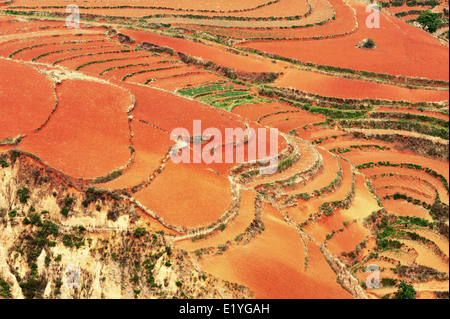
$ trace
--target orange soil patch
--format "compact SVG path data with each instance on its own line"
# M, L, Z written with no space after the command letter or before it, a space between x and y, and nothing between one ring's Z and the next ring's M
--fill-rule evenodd
M401 100L413 103L425 101L434 102L444 101L449 99L449 91L442 91L419 89L411 89L394 85L371 82L361 80L336 77L329 75L307 71L299 70L289 70L286 75L276 81L274 85L289 88L293 88L322 96L342 98L369 99Z
M37 60L37 62L42 63L53 64L53 63L57 64L61 64L65 62L69 62L72 60L81 59L84 57L91 57L91 61L97 60L102 60L102 55L96 55L101 52L116 51L123 49L123 48L116 45L114 46L110 46L106 48L98 47L87 46L82 49L74 51L68 50L58 53L59 52L52 53ZM119 54L116 54L117 59L119 56ZM84 64L83 62L78 65ZM74 69L77 65L73 66Z
M167 63L163 62L160 58L149 56L144 56L139 58L116 61L106 62L101 64L93 65L87 67L82 69L84 73L87 71L93 73L99 74L102 72L106 72L101 75L108 78L113 78L121 81L126 75L135 72L145 69L150 68L168 67L174 65L171 63ZM112 71L108 69L113 68Z
M244 233L247 227L251 224L255 217L255 192L245 190L241 194L241 201L239 211L239 215L229 222L227 223L224 231L216 230L211 237L193 242L191 239L186 239L175 243L176 247L189 251L194 251L198 249L210 247L217 247L222 244L226 244L229 241L233 241L237 235Z
M45 37L50 42L54 42L54 39L58 37L69 36L76 37L78 34L82 36L87 35L104 35L104 29L98 28L90 28L89 30L79 29L70 29L65 26L57 29L41 30L34 32L27 32L2 36L0 36L0 43L12 43L18 41L29 41L38 40L38 43L42 44Z
M427 182L406 176L386 176L382 177L380 176L372 180L372 186L375 188L381 188L385 186L404 187L409 189L413 189L419 192L429 198L436 198L436 193L435 188Z
M340 211L336 211L333 215L329 216L321 215L324 216L317 221L313 223L310 222L304 229L311 236L318 241L323 242L326 240L326 236L334 231L336 232L340 230L345 228L343 223L351 221L351 219L343 215Z
M404 113L418 115L422 115L436 118L448 121L449 119L449 115L438 112L430 111L426 110L420 111L417 109L402 108L390 107L379 107L374 110L374 112L381 112L400 113Z
M177 51L196 57L200 57L207 61L212 61L221 66L233 68L239 71L248 72L275 72L280 71L278 67L270 63L266 63L268 59L262 59L254 57L248 57L231 53L226 51L215 45L206 45L187 40L167 37L143 31L131 30L119 30L124 34L128 35L138 42L146 42L162 46L170 47Z
M96 40L95 42L81 43L61 43L67 41L56 42L56 41L51 44L40 47L33 48L27 49L14 55L13 58L17 60L31 61L34 58L44 54L56 51L68 51L73 53L74 52L83 53L83 49L97 49L101 50L105 49L105 51L113 47L117 47L117 45L112 43L105 42L105 38L101 40ZM71 39L75 42L77 40ZM39 61L39 59L35 61Z
M315 190L319 190L328 185L336 178L339 170L338 160L329 152L317 146L316 149L322 157L323 163L323 168L320 174L312 179L313 180L308 180L303 183L296 185L295 189L286 193L290 195L304 192L311 193Z
M116 48L108 48L103 50L101 49L95 49L92 51L93 55L84 55L90 51L90 50L83 52L83 56L76 57L61 61L56 64L71 69L75 69L83 64L95 61L101 61L113 59L136 58L144 55L140 52L136 52L132 51L132 52L125 53L119 52L124 48L119 46ZM68 56L75 56L79 54L75 53ZM107 52L113 52L111 53L105 53Z
M0 89L0 105L1 109L0 124L0 140L30 133L34 130L39 128L49 117L56 104L54 92L53 82L48 78L30 66L11 61L0 59L0 76L1 80Z
M58 108L45 127L41 130L28 136L17 148L34 154L53 167L73 177L80 178L91 178L103 176L127 164L130 157L130 151L127 147L130 143L130 132L128 127L127 108L133 103L129 93L117 87L101 83L82 80L64 80L57 88Z
M430 175L423 171L416 170L405 168L395 168L395 170L391 167L374 167L369 169L359 170L367 176L386 174L394 173L409 176L417 177L423 180L427 181L436 187L440 196L441 201L447 204L449 200L447 191L442 182L436 178Z
M418 191L413 188L402 187L398 186L385 186L375 190L378 197L383 198L388 195L391 196L396 193L404 194L405 195L412 198L420 200L420 202L425 202L430 205L433 204L435 200L434 197L429 196L422 193Z
M304 139L311 141L311 142L320 138L324 138L328 137L328 139L323 139L321 143L320 144L322 147L336 138L340 136L348 134L344 131L337 129L338 128L332 129L327 129L320 126L315 127L315 126L311 127L307 127L303 128L297 130L297 134L301 136Z
M137 118L152 124L169 132L176 128L186 128L192 134L193 120L201 120L202 131L209 127L215 127L222 131L226 128L245 128L236 115L210 107L198 102L175 95L171 93L145 86L124 82L118 82L131 92L136 97L136 105L132 113Z
M288 146L284 137L279 134L272 136L266 128L260 133L258 130L260 126L254 123L252 123L249 127L255 130L255 133L247 143L241 143L245 140L234 137L232 139L226 135L226 130L221 132L222 136L222 141L219 141L218 146L216 151L220 149L222 153L221 152L222 163L215 163L207 164L202 159L201 163L193 164L201 168L211 170L221 175L226 176L228 175L230 169L241 163L242 158L238 157L237 154L243 154L243 162L253 161L255 158L249 158L249 143L256 141L256 155L256 159L262 159L266 157L266 155L270 155L272 143L277 143L278 148L276 154L272 154L274 155L278 154ZM240 144L232 147L233 154L232 163L227 163L226 160L227 149L223 142L230 145L232 142ZM265 153L260 156L259 151L264 145L261 141L265 136ZM207 151L206 146L208 145L203 143L200 154ZM192 159L201 157L192 153ZM268 181L274 178L272 176L265 179ZM252 185L258 185L261 181L257 181ZM191 149L194 148L194 144L190 143ZM306 156L304 160L308 160ZM276 175L276 178L280 175ZM251 187L248 184L247 187Z
M181 27L193 30L199 30L214 34L237 38L246 40L253 39L304 39L316 37L336 35L343 34L352 31L356 25L353 16L353 12L350 7L340 0L331 0L327 1L319 0L309 0L312 7L312 13L307 17L301 19L298 25L302 25L322 23L333 17L333 7L336 13L336 18L324 24L293 29L292 28L282 29L277 28L276 22L273 23L273 29L228 28L224 28L204 25L200 26L196 25L180 24ZM245 42L241 46L248 46Z
M420 16L417 14L410 14L412 15L408 15L406 16L400 17L401 20L407 22L405 21L414 20L416 19Z
M0 154L6 153L13 149L15 147L11 145L0 145Z
M443 251L446 256L449 256L449 242L446 238L434 231L428 228L424 228L420 227L416 229L410 229L409 231L415 233L432 241Z
M278 172L275 174L253 181L246 185L246 187L254 187L258 185L284 180L307 169L316 162L316 156L313 150L313 146L307 142L301 140L297 140L296 143L300 153L300 159L295 163L282 172Z
M240 12L233 15L243 17L274 17L297 16L295 15L304 16L310 9L307 1L289 0L281 0L271 5L263 7L259 9L246 12ZM304 17L300 18L304 20Z
M24 38L16 39L2 43L0 50L0 55L6 57L18 50L22 49L36 45L43 45L42 47L32 48L28 49L22 52L26 52L29 50L36 50L40 48L47 48L51 46L57 45L59 43L69 41L105 41L105 37L103 35L95 34L84 34L78 37L72 34L62 34L57 36L37 36L29 38ZM21 54L21 52L16 54Z
M365 218L375 211L377 211L381 208L377 201L374 197L370 192L365 183L366 180L365 177L359 174L355 174L355 195L349 208L342 211L342 214L347 217L353 219L361 219Z
M104 71L109 68L115 66L109 66L112 65L125 66L135 64L134 66L130 66L123 68L116 68L101 75L104 76L122 81L124 77L133 73L146 70L164 68L168 68L181 67L184 65L178 65L174 63L168 62L159 61L155 59L149 59L145 56L137 59L129 59L122 61L115 61L103 63L95 65L91 65L90 72L99 74L100 72ZM134 82L139 82L134 80L137 76L133 76L128 78L127 77L127 81ZM156 72L149 72L143 74L143 78L148 77Z
M190 66L177 65L165 64L157 65L154 69L151 67L144 67L140 69L143 71L150 70L154 70L156 71L144 72L146 73L136 74L127 78L126 81L129 82L144 84L151 79L155 79L173 76L177 75L181 75L186 73L195 72L199 70L198 68ZM164 70L155 70L162 68Z
M182 9L187 11L192 10L198 11L201 10L213 10L232 11L237 10L250 9L269 2L268 0L245 0L247 1L231 0L226 2L215 0L198 0L195 2L188 0L180 0L175 3L168 3L164 0L141 0L135 5L150 7L157 7L178 9ZM133 4L126 0L85 0L82 5L91 7L128 6L132 6ZM67 3L63 0L41 0L36 8L50 6L62 6L66 7ZM32 0L15 0L12 6L19 6L34 7L36 6L36 2ZM104 12L108 12L107 8ZM88 9L87 12L91 12Z
M437 299L435 293L432 291L422 291L420 292L419 292L416 298L419 299Z
M342 155L347 158L356 166L365 163L373 162L376 163L380 161L385 162L389 162L393 164L408 163L414 163L423 167L432 169L441 174L448 180L449 178L449 168L446 162L441 160L423 157L407 151L399 151L392 149L386 152L382 152L369 150L366 151L356 150ZM395 172L400 168L394 167L386 167L393 172Z
M329 202L333 201L342 200L348 194L351 189L353 178L350 164L343 160L338 159L343 169L343 179L339 187L335 191L331 193L327 193L319 197L312 198L307 201L299 199L298 203L298 207L301 213L306 215L318 213L320 205L325 202Z
M449 81L448 60L448 48L441 45L439 41L426 32L382 12L380 22L380 28L367 28L365 21L368 15L365 10L366 5L351 1L350 4L357 12L359 27L357 31L345 37L315 41L300 42L286 41L248 43L243 45L303 61L354 69L374 72L442 80ZM377 49L369 50L356 49L355 45L364 39L371 37L376 42ZM404 48L416 48L413 52ZM429 56L434 56L431 62Z
M326 149L331 150L329 149L347 148L351 150L353 150L354 149L349 146L355 146L370 145L384 147L389 148L393 146L389 144L382 141L370 141L363 139L352 138L347 136L339 136L338 138L334 139L329 139L321 143Z
M412 284L416 292L416 299L436 299L435 291L449 291L449 281L438 281L433 279L427 282L412 283ZM396 287L389 287L387 288L382 288L373 290L368 292L370 296L368 297L376 298L380 298L384 295L389 294L395 294L398 288Z
M308 269L304 271L305 251L300 236L296 229L286 224L277 210L266 204L263 208L262 220L265 226L265 230L245 246L232 246L222 255L206 256L200 262L200 266L203 270L221 278L247 286L255 292L255 298L351 298L350 294L336 283L336 276L329 266L320 252L318 247L308 242Z
M184 227L191 228L209 224L220 218L229 207L231 203L231 198L230 185L227 179L207 170L200 170L194 166L189 164L175 164L170 161L168 161L162 174L157 177L149 186L139 191L135 194L135 198L158 215L169 224ZM174 187L174 185L179 185L183 187Z
M117 56L118 60L110 61L99 63L95 63L90 65L84 66L78 70L81 72L88 73L96 75L99 75L99 73L109 68L114 66L121 65L121 66L130 64L135 63L154 63L158 61L157 59L152 59L150 55L145 53L146 52L141 52L141 54L134 57L129 57L128 55L125 57L121 57ZM93 59L103 61L108 60L113 58L107 58L105 59L101 58L102 54L97 57ZM102 48L102 50L107 51L115 50L119 48ZM84 53L83 51L79 53Z
M167 234L176 236L180 233L164 226L157 220L151 216L149 215L139 207L135 207L136 210L143 219L143 220L147 221L147 225L148 223L151 230L149 230L155 232L159 231L163 231Z
M348 252L352 251L356 249L356 245L362 242L366 237L370 235L370 232L359 223L352 223L347 227L345 227L344 231L338 232L334 235L332 239L327 242L327 245L331 253L335 255L339 255L343 252Z
M441 257L440 257L435 254L428 248L424 245L418 242L412 240L402 239L397 239L401 242L405 244L410 248L414 249L418 254L418 255L415 261L417 264L436 269L441 272L449 273L449 264L444 262Z
M246 2L238 5L246 7L242 9L237 9L221 2L215 6L206 1L205 5L214 11L208 11L203 7L196 4L190 3L182 7L172 6L178 10L168 9L159 9L155 7L164 8L172 7L165 2L160 1L158 6L150 1L146 2L139 1L135 6L147 6L147 8L143 7L135 8L115 8L117 1L105 3L99 2L93 3L90 9L82 8L91 14L103 16L115 16L140 17L159 14L182 15L187 13L192 14L196 14L204 16L215 16L260 17L273 17L276 11L276 16L285 17L287 12L289 16L298 15L303 16L309 9L307 1L282 0L263 7L256 7L262 4L269 3L269 0L265 1L252 1L252 5ZM62 12L63 8L52 8L51 11ZM133 3L127 2L119 2L133 7ZM32 7L34 11L35 8L39 11L44 10L39 7ZM109 8L104 8L104 6L112 6ZM223 10L225 6L228 10ZM44 11L49 11L49 8Z
M282 103L278 103L274 102L275 103L269 103L247 104L241 105L233 108L232 112L241 116L251 121L257 122L262 116L275 113L282 111L297 111L297 109L286 104ZM288 114L291 115L293 114Z
M384 208L390 213L401 216L414 216L422 218L432 222L432 219L427 210L421 206L415 205L406 201L402 200L382 200Z
M326 120L326 117L321 115L316 115L304 110L299 110L295 113L286 113L278 114L266 117L261 120L261 124L272 127L277 128L281 131L287 133L292 130L298 128L302 127L305 125L318 122L322 122Z
M176 76L165 79L159 79L155 82L147 84L152 87L163 89L167 90L172 91L178 88L182 88L190 84L196 86L213 82L219 82L225 79L213 73L205 72L199 72L192 74L187 74L180 76Z
M123 175L114 180L104 184L100 184L99 187L118 189L130 188L137 185L146 180L159 168L162 159L168 151L170 146L174 143L170 142L168 134L139 121L131 121L131 129L133 133L132 143L135 150L135 159L130 168L125 171Z
M399 262L403 265L409 266L413 264L418 256L418 254L416 250L412 249L408 251L408 248L403 247L403 249L401 250L392 250L384 251L381 253L379 253L380 258L385 257L392 259L393 259Z

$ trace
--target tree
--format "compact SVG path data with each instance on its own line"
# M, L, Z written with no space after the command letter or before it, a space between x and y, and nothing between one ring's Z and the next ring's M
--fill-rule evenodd
M405 281L403 281L398 285L398 289L397 294L394 298L395 299L416 299L415 295L417 293L416 292L414 288L411 284L406 284Z
M425 10L420 13L418 18L416 20L425 27L427 28L427 29L430 33L434 33L437 29L441 27L443 24L442 20L440 19L441 15L440 13L434 13L429 10Z

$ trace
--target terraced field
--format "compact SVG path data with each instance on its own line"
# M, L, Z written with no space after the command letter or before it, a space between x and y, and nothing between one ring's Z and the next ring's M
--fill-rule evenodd
M124 220L143 235L132 237L135 243L142 236L155 247L161 238L165 248L134 269L146 269L147 282L135 280L132 285L106 296L199 298L210 296L196 279L189 297L183 290L190 274L174 278L170 255L199 272L197 277L227 284L226 296L268 298L395 298L402 281L414 287L417 298L436 298L448 291L449 239L449 97L448 40L437 31L432 33L404 20L427 9L441 14L441 28L448 27L448 3L381 2L380 28L367 28L366 2L357 0L313 0L181 1L143 0L136 5L124 0L72 1L80 8L80 29L65 27L66 0L14 0L0 6L0 217L10 228L17 212L28 219L36 206L49 211L63 228L75 230L78 224L87 223L86 232L103 242L104 230L125 233ZM0 279L8 278L15 298L29 296L11 271L13 264L9 260L0 260ZM379 265L381 288L367 288L367 265ZM278 161L273 174L261 174L269 155ZM11 176L27 170L32 176L11 187ZM1 242L0 256L13 256L16 247ZM189 162L173 162L173 147L181 145L176 155L187 155ZM232 138L211 142L213 136L226 136L230 128L236 131ZM132 217L116 217L124 206L134 210ZM107 226L90 225L91 218L107 218ZM224 157L229 152L246 154L227 162ZM361 40L373 39L373 48L360 48ZM74 209L74 202L66 198L77 198L84 208ZM50 191L49 180L55 180L59 191ZM253 144L264 139L255 149L256 159L250 157ZM37 178L42 170L50 172L51 178ZM166 267L159 282L155 270ZM46 209L53 198L60 198L58 204ZM181 128L190 138L172 132ZM208 163L201 159L206 154L215 159ZM109 288L98 279L98 290ZM268 135L269 128L277 128L277 135ZM275 154L267 154L276 141ZM49 246L46 253L57 254Z

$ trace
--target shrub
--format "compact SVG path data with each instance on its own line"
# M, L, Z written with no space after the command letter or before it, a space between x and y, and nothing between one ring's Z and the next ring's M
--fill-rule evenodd
M441 14L439 13L434 13L429 10L425 10L420 13L418 18L416 20L425 27L430 33L434 33L439 28L443 25L443 23L441 19L440 20Z
M375 44L374 40L372 38L368 38L364 43L363 46L364 48L371 49L375 48L376 45Z
M18 193L19 199L21 203L26 204L30 196L29 195L29 190L25 187L21 189L19 189L17 193Z
M5 298L12 298L11 289L11 285L7 282L1 278L0 279L0 296L1 296Z
M134 232L134 237L136 238L140 238L144 236L148 233L145 228L141 227L137 227Z
M414 288L411 284L406 284L405 281L403 281L398 285L398 289L397 294L393 299L416 299L415 295L417 293L416 292Z
M66 217L67 217L70 210L68 207L63 207L61 210L61 214Z

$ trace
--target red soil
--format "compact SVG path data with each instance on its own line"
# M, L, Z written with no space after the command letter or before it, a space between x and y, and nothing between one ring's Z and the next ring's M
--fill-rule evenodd
M152 87L172 91L178 88L182 88L190 84L194 86L222 81L225 79L213 73L205 72L198 72L200 73L188 74L181 76L176 76L165 79L159 79L155 82L147 84Z
M226 226L224 231L219 230L214 232L212 236L205 239L192 242L192 239L187 239L177 242L175 247L189 251L194 251L198 249L212 247L217 247L222 244L225 244L229 241L234 241L235 237L244 233L247 227L251 224L255 217L255 193L251 191L242 191L239 211L239 215L232 220L226 223Z
M316 162L316 157L312 150L313 150L313 146L305 141L296 141L296 144L299 150L300 154L300 159L295 163L282 172L278 172L273 175L269 175L261 179L257 179L253 181L246 185L246 187L254 187L258 185L269 183L277 181L285 180L290 177L308 169Z
M356 166L365 163L373 162L376 163L380 161L385 162L389 162L393 164L408 163L413 163L421 166L424 168L429 168L443 175L448 181L449 177L449 169L447 163L438 159L426 158L407 151L400 151L392 149L391 150L383 152L369 150L365 151L360 150L356 150L342 155L347 158ZM391 171L395 172L400 168L394 167L386 167Z
M119 82L136 97L136 106L132 113L137 119L143 120L169 132L176 128L186 128L192 134L193 120L201 120L202 131L209 127L215 127L222 131L225 128L245 128L236 116L227 112L221 111L192 100L187 99L170 93L144 86L123 82Z
M380 28L367 28L365 21L368 15L365 11L366 4L351 2L350 4L357 12L359 27L356 32L345 37L315 41L304 41L300 42L288 41L264 42L247 43L242 45L296 59L305 62L312 62L324 65L330 65L360 70L416 77L423 77L449 81L448 60L448 48L441 45L439 41L424 31L410 25L394 17L381 13ZM371 37L377 45L377 50L362 50L354 46L363 39ZM345 17L350 20L348 13ZM415 48L410 50L404 48Z
M119 52L125 48L121 47L117 47L115 48L111 48L103 49L99 48L91 50L90 49L82 52L82 53L73 52L72 54L67 54L67 59L57 63L57 65L63 66L71 69L75 69L80 66L90 62L97 61L103 61L113 59L136 58L145 55L140 52L131 52L125 53ZM95 54L91 55L84 55L91 52ZM75 56L81 54L83 56ZM72 56L74 58L68 58ZM113 53L106 53L111 52Z
M372 99L399 100L407 101L413 103L424 101L435 102L445 101L449 99L449 91L440 91L420 89L410 89L394 85L377 83L354 79L341 78L318 73L300 70L290 70L287 74L275 82L275 85L288 88L294 88L303 91L324 96L341 98Z
M232 112L252 121L257 122L261 117L265 115L272 114L282 111L299 111L297 109L284 103L260 103L258 104L246 104L235 107ZM284 114L287 116L292 116L292 114Z
M421 206L415 205L404 200L382 200L384 208L391 214L402 216L413 216L418 217L432 221L432 219L427 210Z
M311 180L306 181L305 184L300 184L295 187L295 190L287 192L289 194L295 194L304 192L311 193L317 189L321 189L326 186L330 184L337 175L339 169L338 160L329 152L318 147L316 149L322 157L323 161L323 168L320 174L316 177Z
M191 228L209 224L220 218L229 207L231 203L231 198L230 185L228 179L219 176L212 172L205 170L201 170L190 164L175 164L170 161L168 161L162 174L157 177L149 186L139 191L135 194L135 198L158 215L169 224L184 227ZM182 187L174 187L174 185L179 185Z
M366 185L366 178L359 174L355 174L355 194L349 207L349 208L341 211L342 215L347 218L360 220L365 218L372 214L373 212L377 211L381 208L378 203L374 196L369 190Z
M424 202L430 205L434 204L435 198L435 197L424 194L421 192L412 187L394 186L388 185L390 186L386 186L375 189L375 191L378 197L383 198L388 195L391 196L395 194L395 193L399 193L407 196L416 199L420 200L420 202Z
M8 41L1 44L0 49L0 55L6 57L17 50L35 45L39 45L46 44L41 48L47 48L54 43L58 43L68 41L90 41L97 40L101 41L104 40L103 35L97 34L84 34L78 38L72 34L62 34L57 37L52 36L48 36L40 35L36 34L35 37L27 38L21 38ZM34 48L35 50L39 48Z
M222 255L206 256L200 262L201 268L205 271L224 279L243 284L255 292L255 298L348 298L352 296L336 283L336 276L327 263L316 246L308 242L308 270L304 270L305 253L300 236L296 229L286 224L277 210L270 206L264 205L262 218L265 226L265 230L245 246L232 246Z
M135 120L131 122L131 129L133 133L132 143L135 150L135 159L132 165L121 176L114 180L104 184L99 185L100 187L116 189L130 188L139 184L147 179L158 169L161 164L161 160L168 151L170 146L174 143L169 140L169 135L162 131L152 127L142 122Z
M339 187L334 191L330 193L326 193L320 197L316 197L312 198L307 201L299 198L298 203L299 213L303 215L315 214L315 213L319 212L319 208L322 203L327 202L336 201L344 199L349 192L350 192L353 179L350 164L343 160L339 159L339 161L343 169L343 178L341 183Z
M294 113L285 113L277 114L266 117L261 120L261 124L264 125L276 128L285 133L287 133L294 129L300 128L308 124L319 122L324 122L326 119L326 117L322 115L316 115L306 111L298 109L298 112Z
M148 67L142 67L141 69L142 71L159 69L163 68L163 70L159 70L147 72L139 74L136 74L132 76L127 78L126 81L129 82L144 84L151 79L157 79L161 77L163 78L166 77L187 74L185 73L196 72L200 69L190 66L165 64L155 65L154 68L152 66Z
M352 251L356 249L356 245L360 243L370 234L368 230L363 226L359 223L351 223L349 226L344 228L344 231L338 232L334 235L332 239L327 242L327 245L331 253L335 255L339 255L343 252L348 252Z
M269 63L266 63L255 57L246 57L241 55L237 55L226 51L215 45L206 45L187 40L167 37L144 31L132 30L120 30L120 32L129 36L136 40L138 42L146 42L161 46L166 46L183 53L196 57L200 57L206 61L212 61L221 66L233 68L239 71L248 72L276 72L280 69L278 67Z
M268 0L245 0L247 1L231 0L226 2L215 0L198 0L194 2L187 0L180 0L173 4L163 0L142 0L137 4L134 5L154 7L162 7L187 10L217 10L230 11L246 9L250 9L269 2ZM30 0L15 0L13 6L39 7L52 6L62 6L65 8L68 4L63 0L41 0L37 5L36 1ZM97 6L101 7L108 6L120 6L133 5L129 0L87 0L83 2L82 6ZM108 13L108 8L104 10Z
M180 24L180 26L188 29L208 32L214 34L237 38L245 40L252 39L308 39L316 37L344 34L353 30L356 25L352 9L341 0L331 0L327 1L319 0L309 0L313 10L310 16L302 19L300 25L324 23L319 25L304 27L293 29L292 28L282 29L277 28L276 22L273 23L273 29L256 29L234 28L224 28L204 25L200 26L198 25ZM325 23L324 22L333 17L333 7L336 13L336 18ZM242 43L241 46L248 46L247 43Z
M335 139L329 139L321 143L322 146L329 150L331 149L346 148L352 150L354 149L350 147L352 146L367 146L371 145L374 147L378 147L376 146L389 148L393 146L391 145L381 141L375 141L377 142L360 139L350 138L346 136L342 136Z
M13 58L17 60L31 61L34 58L46 53L63 50L71 52L74 54L78 53L79 54L83 53L83 50L90 49L102 49L109 50L109 48L116 47L116 44L105 42L105 39L97 40L92 42L82 43L85 42L67 43L66 41L62 41L58 40L50 44L40 47L27 49L14 55ZM72 38L71 41L77 41Z
M37 132L30 135L17 147L21 150L34 154L53 167L73 177L80 178L91 178L103 176L127 164L130 157L130 151L127 147L130 143L130 135L126 110L132 103L131 97L129 93L117 87L101 83L81 80L64 80L57 88L58 108L44 128Z
M54 92L53 82L48 78L30 66L11 61L0 59L0 76L1 80L0 89L0 103L2 115L0 117L0 139L12 138L18 135L28 134L37 129L46 121L55 107L56 103ZM28 83L28 85L16 85L19 83Z
M420 115L432 117L448 121L449 119L449 115L438 112L423 110L425 111L419 111L418 109L414 109L390 107L379 107L374 110L374 112L380 112L399 113L403 113L416 115Z
M404 187L414 189L419 192L431 198L436 197L436 191L433 185L421 180L407 176L385 176L383 177L379 177L372 180L372 186L375 188L379 188L385 186L389 186Z
M400 168L396 167L395 170L390 167L376 167L368 169L360 170L364 174L369 177L373 175L377 175L394 173L409 176L416 177L427 181L431 184L435 186L440 196L441 201L447 204L449 203L449 197L446 189L441 181L427 173L423 171L405 168Z
M113 78L120 81L128 74L141 70L149 68L156 68L173 66L175 64L173 62L169 62L165 63L160 57L144 56L139 58L107 62L99 64L95 64L82 68L83 72L88 72L96 74L107 71L101 75L104 77ZM114 70L107 70L111 68Z

